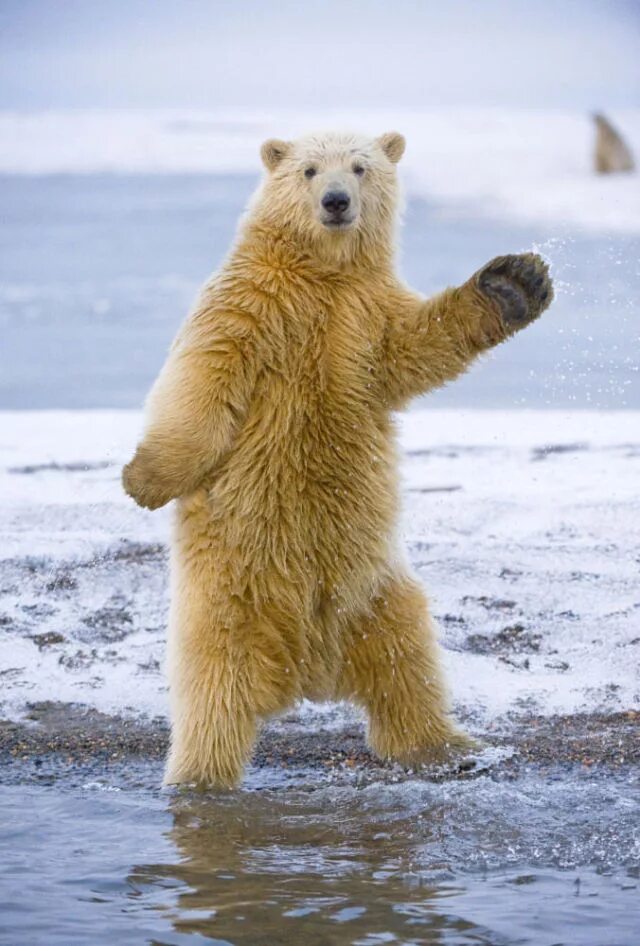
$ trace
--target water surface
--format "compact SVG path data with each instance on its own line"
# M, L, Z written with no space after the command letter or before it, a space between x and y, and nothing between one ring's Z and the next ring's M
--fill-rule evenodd
M640 838L637 819L638 777L622 770L599 777L559 768L513 780L486 775L461 781L426 782L419 779L358 783L357 773L311 773L287 780L277 773L250 771L244 790L217 795L171 794L157 791L158 765L149 763L97 773L68 772L62 782L42 774L48 785L6 785L0 792L3 820L0 830L2 910L0 941L15 946L68 946L72 944L182 946L213 944L355 944L424 944L513 946L635 946L640 922Z

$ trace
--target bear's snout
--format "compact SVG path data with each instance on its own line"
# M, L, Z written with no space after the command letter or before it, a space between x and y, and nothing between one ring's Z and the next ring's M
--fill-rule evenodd
M322 198L322 206L328 211L334 214L338 214L344 212L350 206L350 196L344 191L339 191L331 190Z
M329 225L338 225L349 222L346 216L351 204L351 199L347 191L331 189L322 197L321 204L328 215L323 222Z

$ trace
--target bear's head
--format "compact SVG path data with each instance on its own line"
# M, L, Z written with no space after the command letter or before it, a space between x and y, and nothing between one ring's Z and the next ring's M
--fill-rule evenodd
M344 260L353 257L358 251L385 248L392 243L393 227L398 208L398 192L396 166L404 151L406 141L399 133L390 132L373 140L350 134L327 134L311 136L297 141L268 140L262 145L261 156L268 173L259 200L261 216L320 254Z

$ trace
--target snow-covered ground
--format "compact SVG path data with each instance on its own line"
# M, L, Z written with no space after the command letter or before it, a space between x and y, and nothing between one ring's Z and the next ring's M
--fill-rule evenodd
M419 409L400 419L403 450L404 510L402 530L410 558L428 590L439 621L455 705L483 726L509 713L544 713L630 709L640 706L640 504L637 487L640 470L640 412L464 411ZM48 700L80 703L113 713L161 715L166 712L166 691L162 673L167 597L166 560L171 510L147 513L138 509L120 490L120 465L129 458L140 426L140 414L128 411L0 412L0 715L20 718L29 702ZM331 726L343 719L342 710L304 706L298 720Z
M393 110L256 111L194 112L160 110L0 112L0 173L25 174L120 172L159 173L253 173L259 170L258 148L262 140L271 136L286 137L328 128L352 129L375 135L396 127L408 137L408 149L401 166L408 193L450 205L451 212L594 232L640 233L640 191L636 175L598 176L592 172L593 126L589 115L582 112L551 109L459 108L455 109ZM610 115L640 157L640 109L625 109Z

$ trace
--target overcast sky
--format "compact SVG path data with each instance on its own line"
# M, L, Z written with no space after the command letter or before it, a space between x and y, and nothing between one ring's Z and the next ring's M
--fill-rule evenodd
M640 104L640 0L381 0L330 0L313 3L303 0L66 0L0 0L0 108L101 107L349 106L491 105L568 106L588 109Z

